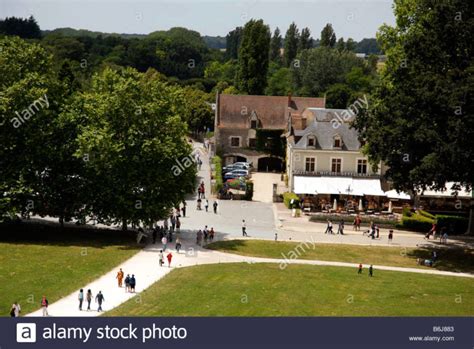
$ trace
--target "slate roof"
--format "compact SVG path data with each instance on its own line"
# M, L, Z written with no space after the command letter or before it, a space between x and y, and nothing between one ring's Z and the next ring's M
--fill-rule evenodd
M319 98L296 97L284 96L238 95L219 94L218 99L217 113L218 117L217 126L229 128L249 128L249 119L254 111L259 120L259 127L266 129L286 129L288 121L288 111L293 114L298 115L308 108L312 107L321 108L325 106L325 98Z

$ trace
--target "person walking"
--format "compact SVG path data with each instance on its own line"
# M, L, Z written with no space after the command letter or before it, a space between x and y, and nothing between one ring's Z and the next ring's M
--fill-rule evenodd
M201 198L198 198L197 201L197 210L202 210L201 205L202 201Z
M169 252L167 256L168 264L169 268L171 267L171 263L172 259L173 256L171 252Z
M90 311L91 310L90 307L92 299L92 293L90 289L89 288L86 294L87 307L87 311Z
M129 292L130 288L130 276L128 273L125 279L125 291L128 292Z
M79 306L79 310L82 311L82 307L84 299L84 296L83 289L80 289L78 296Z
M162 246L163 251L166 251L167 245L168 240L166 236L164 236L163 235L162 242L163 248Z
M10 312L10 316L13 317L19 317L20 311L21 313L21 308L18 302L16 301L15 301L12 306Z
M213 210L216 215L217 213L218 203L216 199L213 203Z
M206 198L205 204L205 208L206 212L208 212L209 204L208 198L207 200Z
M332 226L332 222L329 220L327 220L327 227L324 233L327 234L333 234Z
M121 267L117 274L116 278L118 281L118 287L121 288L122 286L123 279L124 275L124 271L123 273L122 269Z
M42 312L43 316L48 316L48 307L49 303L46 297L46 296L43 295L41 300L41 304Z
M358 274L362 274L362 270L363 268L362 264L359 264L358 270Z
M373 267L374 266L370 265L369 270L369 277L372 277L373 275Z
M198 230L197 234L196 235L196 243L197 245L201 245L203 234L201 230Z
M391 228L389 231L388 238L388 242L389 244L392 243L393 235L393 231Z
M275 231L274 239L275 243L278 239L278 235Z
M136 281L135 276L133 273L130 279L130 289L132 293L135 293Z
M95 300L97 304L98 302L98 310L96 311L101 312L102 310L102 304L105 300L105 299L101 291L99 291L98 295L97 293Z
M181 222L178 216L176 219L176 229L177 233L180 233Z
M344 221L342 218L341 221L340 221L338 226L338 230L337 234L344 235Z
M242 221L242 236L244 237L248 237L248 235L246 231L246 223L244 218Z
M212 242L214 238L215 232L212 226L209 232L209 236L210 242Z
M183 217L186 217L186 203L187 202L183 201L183 205L181 210L182 212Z
M164 263L164 257L163 250L160 250L159 253L159 263L160 267L162 267Z
M207 224L203 230L204 240L204 241L206 245L208 241L208 239L209 234L208 227Z
M176 250L179 255L179 252L181 248L182 245L181 244L180 238L178 238L176 239L175 248Z

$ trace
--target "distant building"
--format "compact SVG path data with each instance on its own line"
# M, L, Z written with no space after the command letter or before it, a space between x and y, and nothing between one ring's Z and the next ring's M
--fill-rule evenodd
M216 101L214 134L217 153L223 156L224 164L229 164L238 161L245 161L252 162L254 167L261 171L284 171L284 154L277 155L257 149L258 133L262 131L274 130L278 137L282 136L287 129L290 117L299 118L304 110L310 107L325 107L325 98L312 98L285 96L230 95L226 94L217 94Z

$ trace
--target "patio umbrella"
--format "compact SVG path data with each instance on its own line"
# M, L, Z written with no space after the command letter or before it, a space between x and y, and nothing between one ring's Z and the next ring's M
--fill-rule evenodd
M392 210L392 201L391 200L389 201L388 212L390 212L391 214Z
M359 199L359 208L358 206L359 211L362 211L363 209L362 199Z
M333 207L333 211L334 209L336 212L337 208L337 199L334 199Z

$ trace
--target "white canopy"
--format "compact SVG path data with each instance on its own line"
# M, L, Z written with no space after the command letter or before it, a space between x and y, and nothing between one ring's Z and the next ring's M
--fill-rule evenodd
M410 195L404 192L401 192L399 193L394 189L386 192L385 191L386 196L390 199L411 200L409 199L411 199Z
M418 193L422 196L443 197L449 197L453 198L454 196L454 191L450 188L456 183L454 182L447 182L445 186L445 191L426 190L422 193L420 192ZM467 191L465 187L461 187L461 191L460 189L457 194L457 198L471 198L472 196L472 189L471 191Z
M385 193L382 191L379 179L356 179L349 177L321 177L299 176L294 176L294 192L297 194L335 194L361 196L365 195L380 196L385 196Z

